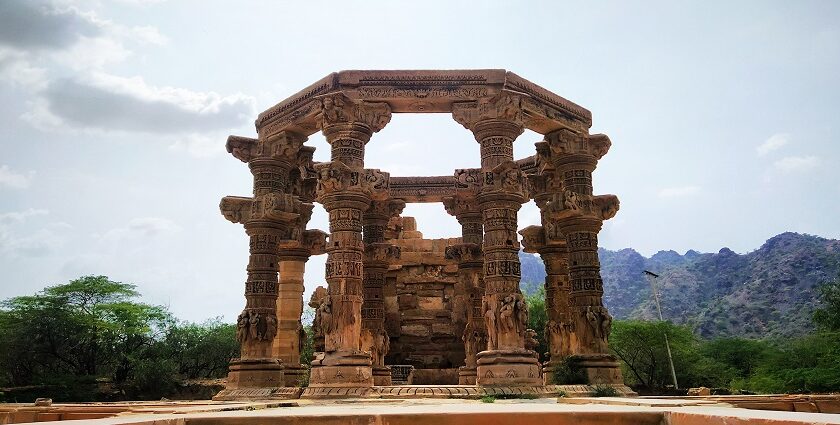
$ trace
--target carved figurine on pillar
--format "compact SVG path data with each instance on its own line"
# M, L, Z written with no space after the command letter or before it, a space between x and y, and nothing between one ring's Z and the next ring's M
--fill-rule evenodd
M537 385L542 382L537 353L524 347L528 313L519 286L521 274L518 256L519 244L517 236L517 212L527 197L523 174L513 159L513 142L523 131L522 99L516 94L504 91L495 97L479 101L453 104L453 117L472 132L479 143L481 155L480 186L476 199L482 214L484 233L483 245L485 294L483 300L488 349L477 354L477 384L483 386L506 385Z
M544 216L558 232L564 236L568 248L570 284L569 299L571 320L576 337L569 360L571 367L583 370L589 384L622 384L622 377L617 360L608 350L608 340L612 319L602 301L603 289L597 250L598 246L597 236L603 221L613 217L619 209L619 201L615 195L593 196L592 175L598 160L609 151L610 141L608 136L581 134L565 130L559 130L545 135L551 163L562 180L563 191L544 204Z
M331 162L316 165L318 183L316 189L317 200L323 204L329 216L330 238L327 248L326 277L328 284L328 298L320 319L325 337L325 355L313 361L309 387L368 387L373 385L370 353L362 350L361 341L363 290L363 258L365 249L362 237L363 224L362 215L369 207L372 188L387 187L387 175L374 170L364 170L364 149L372 134L382 129L390 119L390 108L387 103L354 102L339 93L321 98L319 126L331 147Z
M252 198L236 197L223 197L220 207L223 215L230 221L243 224L250 239L250 252L245 289L246 307L237 319L237 338L241 347L241 357L231 361L226 388L215 399L235 399L260 390L268 398L277 395L277 390L285 385L282 361L277 356L273 347L279 324L277 310L278 288L279 247L289 238L289 233L301 216L311 211L297 196L289 194L289 172L295 166L297 153L306 138L293 133L285 132L266 140L261 140L232 136L228 139L227 148L237 158L248 164L254 177L254 194Z

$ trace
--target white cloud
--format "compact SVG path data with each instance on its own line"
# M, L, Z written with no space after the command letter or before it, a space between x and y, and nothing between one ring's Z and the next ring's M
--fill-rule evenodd
M33 65L27 58L25 54L7 49L0 49L0 81L4 81L16 86L20 86L34 90L41 89L45 87L47 80L47 72L45 68Z
M186 89L166 86L160 87L149 85L140 77L125 78L103 73L95 73L88 77L54 80L42 93L41 101L34 104L33 110L24 117L39 128L50 127L44 123L58 123L62 127L91 130L180 134L201 133L214 130L225 130L240 127L255 115L255 101L252 97L237 93L225 96L212 92L197 92Z
M108 230L105 234L93 236L105 242L115 242L131 238L143 237L146 238L154 237L163 234L174 233L180 231L181 227L174 222L168 219L159 217L144 217L132 219L126 227L120 227Z
M0 187L4 186L15 189L23 189L28 188L31 182L32 172L25 174L19 173L12 170L6 165L2 165L0 168Z
M178 137L169 147L175 151L184 151L195 157L203 158L224 153L225 151L224 145L227 138L223 133L211 134L203 134L193 133L182 137Z
M16 227L21 225L31 217L48 215L50 211L43 209L30 209L24 211L0 213L0 253L15 257L38 257L46 255L58 248L64 243L64 231L71 227L65 223L51 223L41 229L21 231L15 231ZM15 235L22 232L22 236Z
M695 195L702 189L698 186L689 185L689 186L674 187L661 189L657 195L661 198L668 198L685 197Z
M24 211L4 213L0 214L0 225L7 224L23 222L28 218L34 216L46 215L49 214L49 211L45 209L34 209L30 208L30 209Z
M775 168L784 172L793 172L806 171L817 167L820 163L819 157L814 156L790 156L778 160L773 164Z
M763 156L771 152L779 149L787 145L790 141L790 134L778 133L780 134L775 134L768 138L765 142L755 148L759 156Z

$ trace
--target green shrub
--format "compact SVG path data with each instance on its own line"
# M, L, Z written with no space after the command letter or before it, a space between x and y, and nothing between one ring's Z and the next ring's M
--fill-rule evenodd
M584 370L572 364L572 363L568 357L555 364L553 372L555 384L560 384L571 385L578 384L586 384L588 381Z
M496 399L496 397L492 395L484 395L486 396L482 396L480 400L484 403L494 403Z
M615 397L619 395L616 389L610 386L604 385L597 385L593 387L591 397Z

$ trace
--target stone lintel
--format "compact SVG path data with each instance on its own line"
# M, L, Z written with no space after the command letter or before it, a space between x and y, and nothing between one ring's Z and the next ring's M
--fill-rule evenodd
M320 111L318 98L335 93L341 93L352 101L386 102L394 113L451 113L453 103L473 102L494 97L504 90L520 94L524 99L522 106L526 127L541 134L564 128L583 134L591 126L592 120L590 111L514 73L501 69L480 69L476 70L346 70L332 73L261 113L255 123L260 139L266 139L281 131L289 130L308 136L318 131L317 116Z

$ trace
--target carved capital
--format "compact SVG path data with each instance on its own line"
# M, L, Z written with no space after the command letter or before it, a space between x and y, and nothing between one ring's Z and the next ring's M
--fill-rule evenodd
M315 166L317 177L316 193L318 197L360 186L360 179L359 172L352 169L340 161L332 161L330 162L320 163Z
M478 122L490 120L496 120L512 122L519 126L523 126L522 101L521 96L505 91L492 98L487 98L471 102L463 102L453 103L452 108L453 118L467 129L473 131Z
M328 234L327 233L317 229L312 229L303 231L301 246L308 250L311 255L320 255L326 253L326 247Z
M443 199L443 204L448 214L454 216L460 220L463 216L472 214L480 216L481 211L477 201L472 197L462 197L457 196L453 197L448 197Z
M459 193L465 193L465 196L473 195L478 192L481 186L481 169L470 168L472 169L457 169L454 174L455 180L455 190Z
M514 161L505 161L496 166L492 170L483 172L484 178L482 182L481 194L486 195L490 193L500 193L514 195L527 198L528 193L524 174L519 167Z
M321 129L333 125L351 123L360 123L365 125L370 128L373 132L378 132L387 125L391 118L391 108L386 102L378 102L354 101L339 93L325 96L320 99L320 106L321 110L320 121Z
M548 216L557 219L576 217L586 217L598 220L606 220L615 216L619 209L620 204L616 195L600 195L596 196L581 194L570 190L566 190L561 193L553 194L551 200L547 202L543 205L542 212Z
M251 219L257 219L275 221L290 224L300 217L302 213L307 213L311 214L312 204L308 204L308 211L300 200L295 196L290 194L274 192L271 192L254 199L251 205Z
M616 215L620 207L620 201L616 195L609 194L605 195L601 195L593 197L593 213L599 216L602 220L606 220L610 219Z
M293 164L298 162L298 156L303 144L307 140L306 136L284 131L274 135L268 140L260 140L252 138L230 135L226 143L226 148L228 152L241 161L247 163L257 159L270 159L288 162Z
M378 243L367 244L365 247L365 262L388 262L399 259L401 255L401 250L398 246L387 243L378 242Z
M251 218L251 211L253 199L249 197L229 196L222 198L219 207L222 214L229 222L244 224Z
M472 243L461 243L463 244L450 245L445 248L445 258L458 261L459 263L483 261L483 253L480 245Z
M383 200L385 201L374 200L364 214L365 217L372 217L381 218L387 221L392 218L400 215L404 209L406 205L405 201L395 199Z
M518 232L522 237L523 250L527 253L539 253L546 245L546 240L545 229L541 226L532 225L523 229Z
M590 156L596 161L601 159L610 150L611 142L608 136L601 134L588 135L588 134L575 133L567 130L559 130L545 135L544 141L548 143L552 157L555 162L563 156L568 155L579 155Z
M232 135L227 138L226 147L227 152L232 154L236 158L245 163L249 162L256 154L256 147L258 143L258 139Z
M369 193L372 199L379 200L384 200L389 198L390 178L390 174L377 169L364 169L364 177L362 181L362 187L365 192Z

